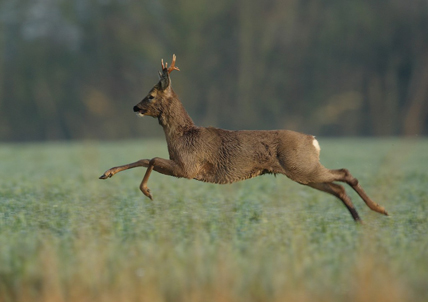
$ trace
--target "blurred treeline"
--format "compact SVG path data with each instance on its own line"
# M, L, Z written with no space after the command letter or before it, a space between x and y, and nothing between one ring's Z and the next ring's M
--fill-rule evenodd
M177 55L177 65L182 71L172 73L173 87L197 124L235 129L264 129L285 128L321 135L423 135L428 133L428 2L423 0L143 0L0 0L0 140L7 141L61 139L112 139L161 134L161 128L152 118L137 119L131 110L156 82L161 58L170 63L173 52Z

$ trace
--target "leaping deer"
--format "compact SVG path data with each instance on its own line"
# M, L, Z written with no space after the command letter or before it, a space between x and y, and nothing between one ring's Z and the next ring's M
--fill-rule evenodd
M162 70L159 74L159 81L150 91L145 98L132 109L140 116L149 116L157 118L164 130L170 159L165 159L157 157L150 159L142 159L136 162L121 166L114 167L106 171L99 179L107 179L121 171L137 167L146 167L147 169L140 186L142 193L151 199L153 198L147 185L152 170L166 175L220 184L227 184L251 178L265 174L284 174L293 181L333 195L340 199L349 211L355 221L360 222L361 220L351 200L346 193L343 186L333 182L344 182L351 186L365 202L370 209L384 215L388 215L386 210L370 199L358 182L347 169L329 170L319 163L320 146L314 136L287 130L255 131L232 131L209 127L200 127L195 125L171 87L170 73L175 70L179 70L175 65L176 58L174 54L170 67L162 61Z

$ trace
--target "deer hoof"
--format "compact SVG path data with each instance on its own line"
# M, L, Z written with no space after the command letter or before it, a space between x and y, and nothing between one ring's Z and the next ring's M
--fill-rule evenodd
M142 193L153 201L153 198L150 192L150 189L146 187L142 187L144 188L141 188Z
M100 179L104 179L111 178L115 173L111 170L113 169L110 169L106 171L103 175L98 178Z
M110 176L105 173L103 175L98 178L101 179L106 179L110 177L112 176Z

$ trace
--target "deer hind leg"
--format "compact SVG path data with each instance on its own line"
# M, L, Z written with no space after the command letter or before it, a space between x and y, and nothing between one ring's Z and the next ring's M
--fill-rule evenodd
M146 172L140 185L140 189L144 195L153 200L150 190L147 186L148 181L152 171L155 170L155 171L165 175L180 177L185 177L182 172L182 169L174 161L156 157L151 159L148 165Z
M100 179L105 179L110 178L117 173L125 170L137 167L148 167L149 165L149 160L147 159L143 159L136 162L125 165L115 167L111 168L105 172L104 173L103 175L98 178Z
M361 222L361 220L351 200L347 194L343 186L337 184L331 183L309 183L307 185L318 190L331 194L335 196L341 200L348 210L356 222Z
M338 170L328 170L328 174L332 175L333 181L339 181L344 182L351 186L363 200L370 209L374 211L388 216L388 214L385 208L376 203L367 195L363 189L359 184L358 180L352 176L348 169L340 169Z

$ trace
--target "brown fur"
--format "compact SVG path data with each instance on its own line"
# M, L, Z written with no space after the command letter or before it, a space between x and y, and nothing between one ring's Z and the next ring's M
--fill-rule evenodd
M331 194L341 199L355 220L360 221L359 216L345 190L341 185L332 183L335 181L346 182L354 189L371 209L382 214L388 215L384 208L373 202L359 185L357 180L346 169L330 170L319 164L319 150L314 144L314 136L287 130L257 131L233 131L209 127L199 127L195 125L172 89L169 74L176 69L174 56L170 69L163 65L159 83L155 85L146 97L133 108L135 112L157 118L164 131L170 157L169 160L160 158L145 159L123 166L114 167L106 171L100 178L106 179L123 170L142 166L148 168L140 186L141 191L150 198L152 197L147 185L150 174L153 169L162 174L220 184L227 184L265 174L283 174L297 182Z

